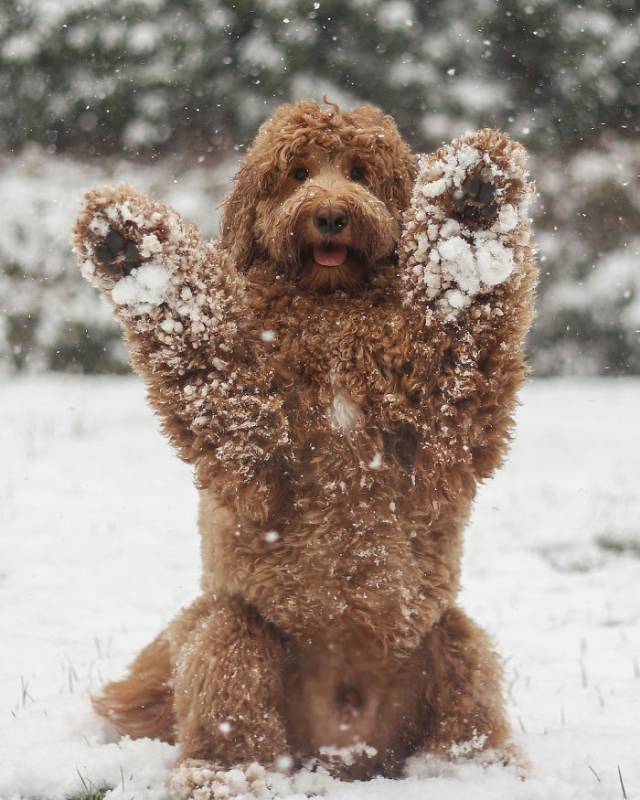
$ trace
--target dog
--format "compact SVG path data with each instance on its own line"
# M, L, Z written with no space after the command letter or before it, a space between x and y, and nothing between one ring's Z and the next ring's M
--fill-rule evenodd
M482 751L507 761L512 746L502 698L500 665L488 636L457 606L463 534L478 484L499 467L511 438L516 395L527 374L523 343L532 318L536 272L526 205L533 189L527 179L524 149L497 131L479 130L417 160L390 117L370 105L343 112L335 104L306 101L281 107L260 129L240 168L224 208L219 242L210 243L170 208L127 186L90 191L76 225L74 243L83 273L107 297L123 326L134 369L146 379L151 404L181 457L193 465L200 494L199 526L202 539L202 595L141 652L124 679L110 684L94 699L94 708L124 734L178 743L180 759L171 784L174 797L215 797L264 788L266 771L314 763L345 779L400 775L409 756L422 753L443 756Z

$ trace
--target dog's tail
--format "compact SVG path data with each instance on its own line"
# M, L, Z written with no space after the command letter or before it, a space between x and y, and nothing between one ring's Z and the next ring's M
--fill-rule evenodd
M110 683L98 695L92 696L92 704L95 711L114 725L119 733L135 739L148 737L161 739L172 744L175 742L175 723L173 707L172 663L169 640L165 631L143 649L130 668L129 675L122 680Z

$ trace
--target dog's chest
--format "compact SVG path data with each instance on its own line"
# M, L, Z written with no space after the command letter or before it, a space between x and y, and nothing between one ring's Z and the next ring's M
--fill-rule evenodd
M345 434L372 422L385 396L402 394L402 378L409 355L407 342L401 320L387 309L372 308L364 304L336 306L305 309L306 313L292 323L281 338L274 366L289 407L308 413L321 425L323 421L336 431Z

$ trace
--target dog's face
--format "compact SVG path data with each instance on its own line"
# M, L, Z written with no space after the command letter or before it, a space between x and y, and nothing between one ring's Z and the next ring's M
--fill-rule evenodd
M255 256L265 256L302 287L320 290L359 287L373 271L392 256L399 235L401 214L408 203L415 175L414 158L392 120L373 107L365 106L343 114L334 106L324 109L310 101L282 108L262 126L237 176L235 189L225 206L222 229L222 245L229 249L238 268L246 269Z

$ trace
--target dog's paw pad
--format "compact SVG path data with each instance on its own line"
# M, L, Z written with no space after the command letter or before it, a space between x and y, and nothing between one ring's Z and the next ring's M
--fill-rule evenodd
M135 242L126 238L121 232L112 228L107 234L105 238L97 242L94 247L94 253L95 259L102 269L114 276L124 276L129 274L132 270L141 265L143 260Z
M482 171L468 176L458 189L454 191L452 199L455 212L459 219L467 223L477 224L493 223L497 215L498 207L495 201L496 193L496 186L487 171Z

